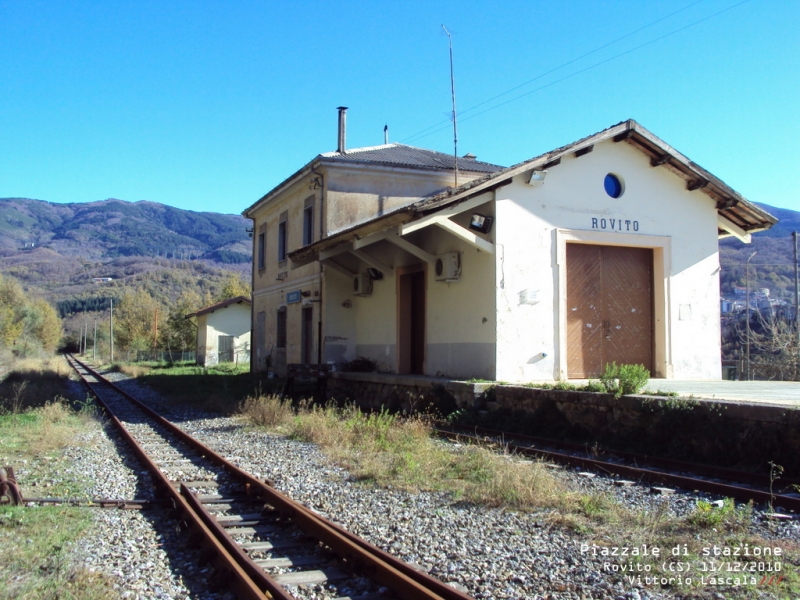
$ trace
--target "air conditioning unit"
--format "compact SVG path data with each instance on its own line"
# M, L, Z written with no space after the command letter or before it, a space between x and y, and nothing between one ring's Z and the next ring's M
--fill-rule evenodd
M356 296L367 296L371 295L373 287L373 279L367 271L363 271L354 278L353 289Z
M435 268L435 281L451 282L458 281L461 273L460 253L456 252L450 252L436 257Z

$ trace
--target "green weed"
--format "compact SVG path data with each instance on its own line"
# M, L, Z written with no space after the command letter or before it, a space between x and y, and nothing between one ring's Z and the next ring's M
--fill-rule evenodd
M650 376L648 369L642 365L636 365L624 364L618 365L614 362L605 364L604 372L599 381L604 387L607 393L612 393L616 399L624 395L637 394L646 386Z

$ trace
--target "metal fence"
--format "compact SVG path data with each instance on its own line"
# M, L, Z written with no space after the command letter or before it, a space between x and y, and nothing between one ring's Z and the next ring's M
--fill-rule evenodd
M800 381L800 361L788 362L774 362L759 360L752 360L750 366L750 375L749 379L754 380L795 381ZM745 359L734 361L722 361L722 378L726 380L747 380L747 365Z
M137 351L136 362L150 361L171 362L196 362L196 355L195 351L185 352L149 351L150 350L140 351Z

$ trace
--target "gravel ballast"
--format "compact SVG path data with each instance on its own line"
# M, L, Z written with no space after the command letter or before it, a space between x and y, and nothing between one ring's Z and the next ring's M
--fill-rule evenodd
M278 489L381 548L480 599L544 598L628 600L676 597L657 585L630 585L619 575L604 570L606 559L581 551L581 544L591 541L566 529L551 526L546 512L523 513L461 504L445 493L412 494L390 489L376 489L357 483L347 471L330 464L316 446L248 429L241 420L179 411L165 412L165 416L246 471L273 481ZM223 598L225 593L211 591L197 553L182 546L175 525L160 509L141 511L97 510L96 530L81 545L79 560L89 567L116 577L123 598ZM111 498L149 498L153 494L148 475L141 479L141 467L128 451L112 441L104 428L90 432L84 444L70 449L77 474L90 475L95 483L92 496ZM565 476L575 485L616 495L632 508L642 510L664 509L673 514L682 514L693 509L700 495L679 493L665 497L652 494L649 486L619 487L603 476L586 477L564 470ZM800 523L797 519L776 523L754 510L754 531L768 538L800 539ZM157 393L119 374L108 375L129 392L160 409ZM303 590L308 598L326 597L322 588Z

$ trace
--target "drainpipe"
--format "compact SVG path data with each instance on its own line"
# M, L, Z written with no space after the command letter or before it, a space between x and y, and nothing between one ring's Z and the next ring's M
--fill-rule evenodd
M253 344L258 334L255 330L256 321L255 318L255 300L254 295L255 275L257 255L257 245L258 233L255 229L256 221L255 217L245 217L252 221L253 236L252 249L253 260L250 271L251 286L250 294L251 298L251 335L250 370L251 374L257 372L259 367L258 362L257 351Z
M322 318L323 313L322 274L322 264L318 261L318 276L319 300L318 332L318 356L317 364L322 364L323 331ZM321 240L324 236L324 212L326 191L324 174L315 170L313 164L311 168L311 173L318 177L320 181L319 225L319 239Z

